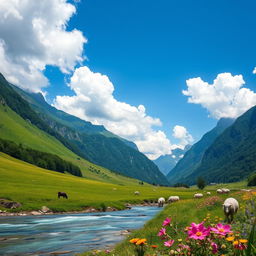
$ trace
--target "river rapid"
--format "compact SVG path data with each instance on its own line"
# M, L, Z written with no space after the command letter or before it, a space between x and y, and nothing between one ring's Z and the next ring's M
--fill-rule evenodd
M144 223L154 217L161 209L157 207L143 206L138 206L129 210L109 212L53 215L29 216L12 216L0 217L0 255L16 256L27 255L37 255L39 256L50 255L54 252L64 252L59 255L71 255L95 249L106 249L112 247L117 243L124 239L127 230L134 230L142 227Z

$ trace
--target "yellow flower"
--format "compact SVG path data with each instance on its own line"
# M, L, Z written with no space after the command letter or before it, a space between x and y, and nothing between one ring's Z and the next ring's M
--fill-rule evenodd
M144 243L148 240L146 239L139 239L136 243L136 245L142 245L147 243Z
M236 246L239 244L239 241L237 240L233 242L233 245Z
M178 242L182 242L182 239L178 239Z
M137 243L137 241L141 240L138 238L134 238L130 240L130 243L134 243L133 244Z
M226 249L226 245L224 244L222 244L221 247L221 249Z
M232 241L236 238L232 236L231 237L227 237L226 240L231 242Z
M240 239L239 242L242 243L247 243L249 241L245 239Z

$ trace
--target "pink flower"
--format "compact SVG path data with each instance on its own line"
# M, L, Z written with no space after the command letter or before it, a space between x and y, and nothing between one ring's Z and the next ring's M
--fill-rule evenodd
M230 225L224 225L220 223L218 223L215 228L211 228L211 232L212 231L216 234L222 235L224 236L229 233L231 232L231 228Z
M188 232L189 238L192 238L196 240L202 240L207 236L208 236L210 232L209 228L204 227L204 222L203 222L199 224L192 223L191 226L191 227Z
M212 253L215 254L218 252L218 245L216 243L212 242L211 245L212 249Z
M163 222L162 226L166 226L170 224L171 220L171 219L167 217Z
M158 236L162 236L166 235L166 229L165 228L161 228L158 234Z
M173 245L174 241L175 240L171 240L164 242L164 245L167 247L171 247Z

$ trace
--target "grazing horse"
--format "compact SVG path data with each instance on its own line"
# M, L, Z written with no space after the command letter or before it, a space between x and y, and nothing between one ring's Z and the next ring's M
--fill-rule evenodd
M66 193L64 192L58 192L58 198L62 197L68 199L68 197Z

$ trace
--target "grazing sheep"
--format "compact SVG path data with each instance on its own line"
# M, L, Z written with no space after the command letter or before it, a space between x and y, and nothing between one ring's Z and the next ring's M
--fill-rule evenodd
M197 198L198 199L203 197L203 194L201 193L196 193L195 195L194 193L194 198Z
M237 212L239 208L239 204L237 200L234 198L228 198L224 201L223 206L223 210L225 215L228 222L229 223L231 223L233 220L234 216Z
M135 195L140 195L140 192L139 191L135 191L134 194Z
M161 197L158 199L158 207L163 207L163 206L165 202L165 198Z
M222 194L223 193L222 189L218 189L215 191L219 194Z
M223 188L221 189L223 194L227 194L231 191L230 190L226 188Z
M181 200L180 199L179 196L171 196L168 198L168 202L171 203L177 201Z
M206 192L207 195L211 195L211 192Z

